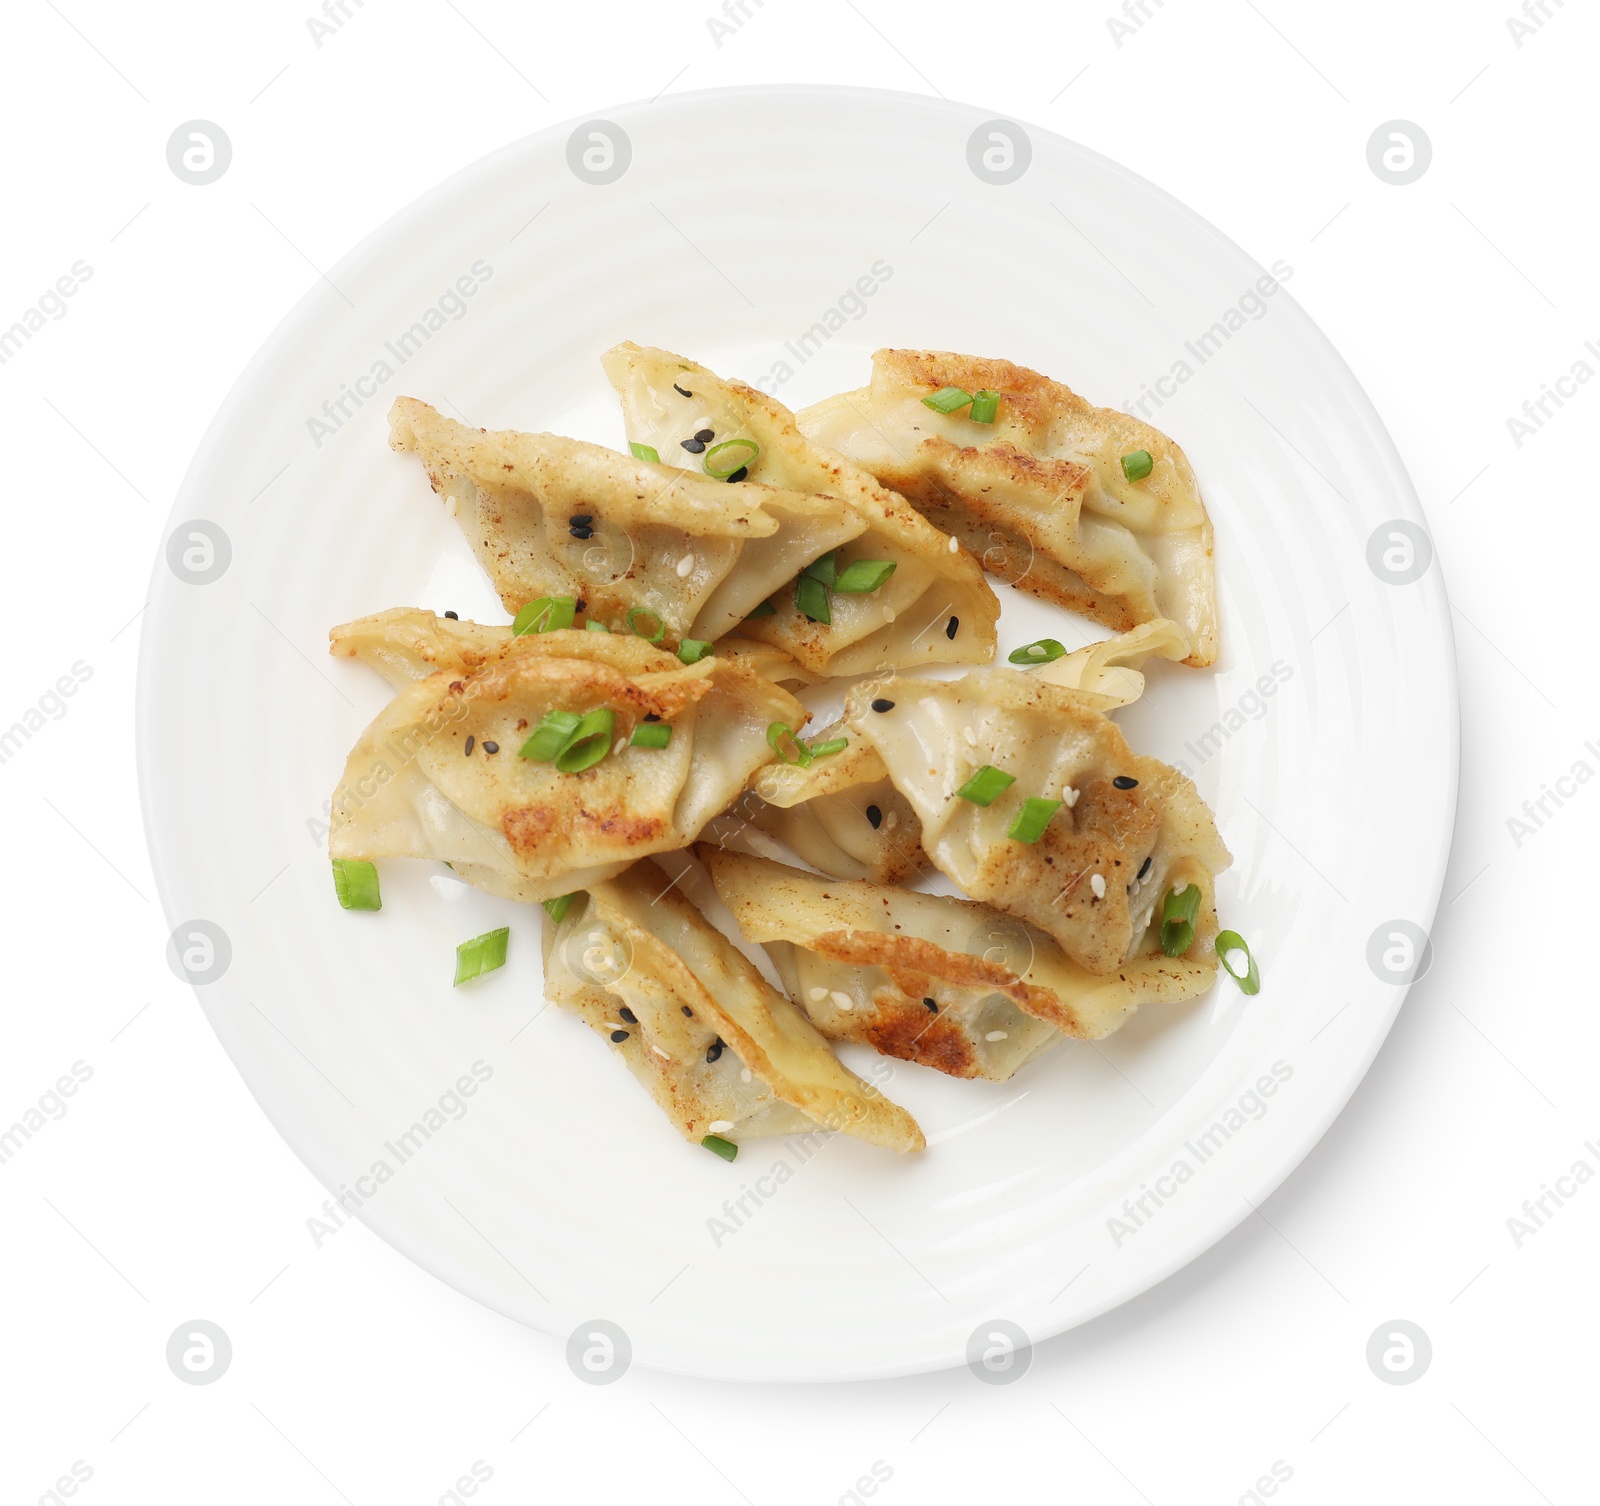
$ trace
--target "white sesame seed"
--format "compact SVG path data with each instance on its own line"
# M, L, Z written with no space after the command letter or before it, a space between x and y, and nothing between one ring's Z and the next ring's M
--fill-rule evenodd
M694 558L692 554L686 554L677 564L676 573L680 579L687 578L694 568Z
M841 991L833 991L830 996L832 1002L839 1010L847 1012L853 1010L854 1001L848 994Z
M448 516L453 518L457 516L458 512L458 501L456 497L453 493L447 493L445 497L445 506Z
M1106 882L1102 874L1096 872L1090 876L1090 887L1096 899L1101 899L1105 897L1106 891Z
M1069 785L1063 787L1062 798L1065 805L1070 809L1074 807L1079 797L1079 791Z
M960 546L956 538L950 537L948 545L949 551L953 553L958 552Z
M884 606L884 615L887 622L892 623L896 620L897 614L893 608Z
M711 1133L722 1133L733 1128L734 1126L733 1121L724 1120L717 1120L710 1123L707 1130Z
M898 813L894 811L890 811L886 817L885 826L887 830L893 830L898 823Z
M672 1060L671 1056L665 1051L658 1046L652 1044L651 1048L654 1053L663 1059L668 1061Z
M748 1068L742 1068L740 1076L743 1083L748 1084L752 1082L752 1071Z
M963 736L968 745L976 748L978 740L976 732L972 727L969 726L963 729Z
M618 739L614 746L612 751L614 756L620 754L628 745L628 741L625 737Z
M809 998L814 1002L821 1002L827 998L829 991L824 987L819 986L811 988L808 992Z
M993 1030L986 1033L985 1040L989 1042L996 1042L1002 1040L1007 1039L1007 1032L999 1030Z

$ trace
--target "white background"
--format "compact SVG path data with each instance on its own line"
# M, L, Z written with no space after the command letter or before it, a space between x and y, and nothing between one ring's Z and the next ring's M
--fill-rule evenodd
M6 1501L36 1502L77 1462L86 1501L436 1503L480 1460L481 1498L834 1504L878 1463L877 1501L1244 1502L1277 1461L1283 1501L1591 1501L1598 1189L1587 1181L1519 1244L1507 1222L1580 1158L1600 1172L1595 1003L1586 962L1600 797L1587 782L1518 836L1507 823L1579 760L1600 772L1600 714L1584 626L1595 595L1594 391L1585 385L1518 447L1506 421L1600 343L1593 286L1593 13L1573 1L1515 40L1506 4L1154 0L1117 46L1101 4L987 7L878 0L768 0L717 47L700 6L668 3L534 10L497 0L368 0L317 46L296 3L217 6L16 0L5 8L7 212L0 248L0 328L81 259L94 274L0 371L0 418L10 478L3 566L14 649L0 663L0 727L22 717L76 663L93 675L0 770L8 894L0 1126L22 1115L77 1061L94 1075L1 1170L0 1480ZM1292 263L1292 291L1348 359L1390 425L1423 499L1454 604L1463 701L1463 782L1454 855L1433 937L1435 961L1343 1118L1262 1212L1161 1288L1038 1349L1019 1383L988 1388L963 1370L854 1387L733 1387L633 1371L605 1389L578 1383L557 1343L476 1308L354 1224L317 1250L305 1225L327 1195L276 1137L167 963L136 797L131 731L139 612L172 497L204 428L241 366L318 272L416 194L489 150L543 126L665 91L770 81L847 83L944 94L1084 141L1169 189L1265 263ZM233 1341L232 1368L213 1386L180 1385L164 1360L169 1333L194 1317L221 1324ZM1396 117L1420 123L1434 145L1430 171L1405 188L1380 182L1365 161L1372 130ZM223 125L235 159L213 186L182 184L165 163L168 135L195 117ZM1398 1317L1427 1331L1434 1359L1413 1385L1383 1385L1366 1366L1368 1335Z

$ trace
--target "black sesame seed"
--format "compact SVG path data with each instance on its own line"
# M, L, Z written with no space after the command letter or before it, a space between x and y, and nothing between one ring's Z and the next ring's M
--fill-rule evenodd
M485 740L482 745L484 752L491 755L498 753L499 749L498 743L494 741Z
M1143 881L1152 866L1153 861L1153 857L1147 856L1136 877L1136 881Z
M946 627L946 633L947 639L953 640L956 635L959 628L959 618L953 615L949 620Z
M695 432L693 437L697 440L703 443L709 443L715 436L714 431L709 428L704 428Z
M619 1011L621 1019L629 1024L637 1024L637 1017L630 1008L623 1006Z
M660 719L659 715L655 713L646 713L644 717L644 721L649 722L658 722Z
M893 709L895 705L894 701L881 697L874 699L871 703L871 709L876 712L883 713L887 712Z
M724 1049L724 1042L718 1037L707 1050L705 1059L708 1064L715 1063L720 1057Z
M569 516L569 525L587 526L593 523L593 515L583 514Z
M689 1018L693 1018L692 1009L688 1006L681 1006L681 1011L684 1016Z
M673 383L673 389L686 398L692 398L693 393L684 389L676 383Z
M572 525L569 529L570 534L575 540L586 541L593 537L593 531L591 527L583 525Z
M629 1031L619 1029L610 1032L610 1038L613 1043L620 1043L629 1039Z
M938 1013L938 1006L935 1000L930 997L924 997L923 1002L930 1013Z
M879 828L883 819L883 814L880 808L874 804L869 804L866 808L866 816L871 826L875 829Z
M443 614L446 619L453 620L459 620L458 613L452 610L448 610Z
M465 753L468 757L472 754L475 743L475 735L468 734L465 744Z
M681 447L691 453L702 453L706 447L704 442L696 438L690 438L681 442Z
M747 479L749 472L747 466L742 465L728 475L725 480L730 483L741 482Z
M1116 776L1112 781L1115 788L1122 790L1126 790L1131 789L1137 786L1138 780L1128 776Z

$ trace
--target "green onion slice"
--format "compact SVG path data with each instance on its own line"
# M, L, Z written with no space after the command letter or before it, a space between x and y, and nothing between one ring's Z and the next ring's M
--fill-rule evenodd
M783 762L804 767L810 764L814 756L813 750L799 740L791 727L786 722L776 721L769 725L766 735L767 741Z
M876 591L886 582L896 569L895 561L859 560L851 563L839 574L833 589L841 593L864 594Z
M1253 996L1259 993L1261 984L1258 966L1244 938L1237 931L1226 930L1219 932L1214 945L1216 953L1222 966L1237 983L1244 994ZM1237 971L1232 960L1235 955L1240 953L1244 956L1247 966L1243 974Z
M659 615L649 609L630 607L626 614L626 625L631 632L654 644L661 642L665 634L665 622ZM640 626L640 619L647 619L654 625L653 632L647 631Z
M1160 938L1163 953L1173 957L1183 955L1193 943L1201 893L1197 884L1189 883L1181 890L1169 890L1162 903Z
M509 927L501 927L458 945L454 987L504 966L506 959L509 934Z
M593 709L584 715L572 737L556 756L555 763L558 771L570 773L583 771L597 764L610 752L616 714L610 707Z
M376 911L382 908L377 870L371 861L334 858L331 862L337 898L342 909Z
M553 762L576 733L583 719L579 713L551 709L545 713L540 722L519 751L519 757L545 762Z
M666 723L641 723L635 727L630 740L630 746L651 749L662 749L668 747L672 733L672 726Z
M845 737L841 737L821 742L809 745L809 751L813 759L832 755L844 751L849 745L849 739Z
M1000 400L1000 393L992 390L980 390L974 394L969 416L972 421L987 424L995 423Z
M704 469L707 475L724 480L739 470L752 464L760 453L760 447L755 441L745 438L735 438L713 445L704 454Z
M610 629L606 624L591 620L587 620L585 626L585 630L591 632L604 632L609 633Z
M572 597L542 597L526 604L517 614L512 625L513 634L518 636L534 633L541 633L568 628L573 624L577 601Z
M707 1134L701 1141L702 1146L727 1161L732 1162L738 1156L739 1146L735 1143L725 1139L720 1136Z
M559 924L564 918L574 901L584 891L575 892L543 901L542 905L553 921Z
M684 664L689 665L713 654L713 646L710 641L685 638L678 647L678 657Z
M771 600L764 600L747 615L746 621L776 614L776 607Z
M654 463L660 463L659 453L654 447L638 442L630 441L629 448L633 457L639 460Z
M1153 458L1148 450L1138 450L1121 456L1121 468L1126 479L1131 482L1140 480L1150 475L1153 468Z
M1063 804L1061 800L1027 796L1021 809L1008 830L1008 835L1011 839L1031 844L1039 841L1050 821Z
M837 569L837 551L830 551L807 566L801 572L802 576L820 581L826 587L835 588L838 576Z
M956 792L958 797L980 806L987 807L1015 782L1016 777L995 766L985 765L975 772Z
M950 414L973 402L973 395L958 387L947 386L921 399L923 404L942 414Z
M1054 639L1041 639L1012 651L1008 656L1008 660L1011 664L1025 666L1041 665L1064 656L1067 651L1063 644Z
M808 574L803 574L796 579L795 604L798 610L812 621L832 625L827 589L822 580Z

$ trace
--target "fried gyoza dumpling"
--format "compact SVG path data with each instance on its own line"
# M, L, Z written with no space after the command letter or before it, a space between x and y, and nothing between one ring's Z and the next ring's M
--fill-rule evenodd
M577 1013L606 1038L684 1136L697 1141L709 1133L733 1139L808 1131L819 1125L898 1151L923 1149L925 1140L912 1117L842 1065L824 1038L791 1003L770 986L745 956L686 900L657 865L645 861L574 900L558 926L546 923L545 988L550 1000Z
M776 644L804 665L828 675L848 675L928 663L987 663L993 655L998 603L975 560L862 469L805 437L796 426L794 416L776 400L668 352L624 343L605 353L602 364L621 397L628 439L653 448L665 462L720 471L737 459L750 480L782 488L837 497L866 527L840 550L811 590L810 616L797 605L798 587L791 583L769 597L774 612L745 624L743 633ZM888 564L894 568L874 589L865 588ZM828 621L817 620L816 604L825 601Z
M874 354L871 386L819 402L797 416L802 431L868 470L965 543L991 571L1020 588L1122 631L1161 616L1177 622L1190 643L1190 665L1212 665L1217 654L1217 617L1212 555L1213 531L1189 463L1177 445L1150 425L1116 410L1094 407L1062 385L1013 363L942 352L888 349ZM964 394L999 394L992 422L975 421ZM936 393L959 406L945 413L922 402Z
M848 700L845 721L876 747L893 782L918 813L925 852L963 891L1052 935L1072 962L1098 976L1116 973L1138 952L1153 922L1159 927L1167 893L1199 886L1189 956L1208 954L1216 933L1212 878L1232 862L1211 815L1191 781L1165 764L1133 753L1120 730L1089 698L1017 670L989 669L941 682L890 678L858 689Z
M920 825L909 802L894 787L874 747L839 721L806 738L812 748L844 740L849 746L806 763L774 762L755 772L745 798L706 829L707 840L742 851L775 856L749 832L751 828L781 842L805 862L827 875L887 883L904 882L927 866L920 844ZM782 739L779 754L798 745Z
M1107 712L1134 703L1145 693L1145 678L1141 669L1149 659L1158 655L1172 662L1183 662L1189 654L1189 641L1177 625L1166 619L1155 619L1132 630L1086 646L1030 672L1043 681L1078 691L1082 699Z
M553 435L472 429L412 398L399 398L390 412L392 448L419 454L434 489L462 528L507 610L514 613L540 597L573 597L586 617L622 631L648 623L647 633L674 648L687 637L711 642L729 632L807 565L867 531L865 522L839 501L770 487L736 485L622 455L601 446Z
M395 689L440 670L475 670L517 644L518 652L594 660L628 674L677 669L681 662L678 657L636 635L565 629L517 636L509 625L496 626L442 617L424 609L400 608L377 613L334 628L330 633L330 654L356 659L381 673ZM731 637L718 640L713 655L725 663L735 665L775 684L812 684L814 679L779 650L765 644Z
M474 669L458 661L405 685L360 737L334 797L329 852L336 858L420 857L448 861L461 877L490 892L530 901L557 897L612 876L639 856L681 848L739 795L752 772L774 756L765 732L774 719L797 725L806 712L788 693L734 663L709 657L687 667L635 639L569 631L511 639ZM371 661L403 676L409 655L485 649L485 630L453 622L430 642L426 631L390 635L406 647L369 650ZM582 741L553 761L562 725Z
M1071 962L1049 935L976 902L862 882L841 882L701 843L697 851L744 936L765 945L788 991L825 1035L837 1040L854 1040L955 1076L1003 1080L1065 1036L1094 1040L1110 1035L1142 1004L1179 1002L1201 994L1214 980L1216 964L1210 953L1167 958L1153 935L1114 975L1094 976Z

